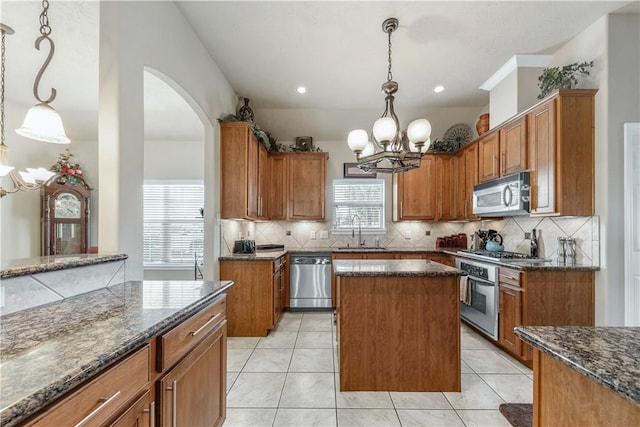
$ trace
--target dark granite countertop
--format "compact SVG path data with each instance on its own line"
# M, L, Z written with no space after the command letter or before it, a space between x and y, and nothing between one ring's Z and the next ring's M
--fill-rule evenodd
M640 353L640 327L575 327L568 326L558 327L546 326L534 327L515 327L515 334L529 344L545 353L550 355L580 373L594 380L610 390L635 403L640 405L640 365L637 360Z
M224 281L144 281L140 282L126 282L115 286L94 291L60 301L0 317L0 425L9 427L17 424L75 387L95 376L124 356L139 348L150 338L180 322L213 300L231 286L234 282Z
M521 260L517 261L500 261L499 259L491 260L457 252L457 250L453 249L451 250L445 250L442 252L456 257L469 259L480 262L484 262L523 271L599 271L601 267L592 265L574 264L575 265L560 264L554 259L545 262Z
M254 254L230 254L217 258L220 260L251 261L272 260L276 259L285 254L308 253L399 253L434 254L450 254L442 249L409 248L395 247L376 248L368 247L364 249L355 246L350 248L340 247L341 248L323 247L295 248L286 248L280 251L258 251Z
M467 274L460 270L435 262L428 260L400 260L384 259L382 260L335 260L333 264L336 276L377 276L400 277L445 276L463 276Z
M2 260L0 275L0 279L5 279L51 271L61 270L128 259L128 255L122 254L77 254L73 255L67 255L49 256L19 259L13 260Z

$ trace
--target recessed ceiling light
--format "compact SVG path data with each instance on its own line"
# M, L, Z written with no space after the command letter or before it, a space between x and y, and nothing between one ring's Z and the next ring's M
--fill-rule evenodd
M437 85L439 86L434 87L433 91L436 93L439 93L445 90L444 86L440 85Z
M297 88L297 92L301 94L307 93L306 92L306 88L302 86L301 86Z

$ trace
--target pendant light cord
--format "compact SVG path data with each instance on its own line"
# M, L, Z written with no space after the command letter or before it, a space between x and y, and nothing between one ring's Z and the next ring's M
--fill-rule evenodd
M390 81L393 80L392 75L392 65L391 50L392 46L391 39L391 35L393 31L390 28L387 32L388 36L388 74L387 78L389 82Z

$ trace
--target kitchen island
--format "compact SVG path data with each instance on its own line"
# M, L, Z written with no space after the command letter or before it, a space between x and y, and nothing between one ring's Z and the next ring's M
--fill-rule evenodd
M536 327L519 327L515 329L515 334L534 348L534 381L533 426L553 425L572 426L628 426L640 424L640 368L637 361L640 350L640 327L567 327L540 326Z
M334 269L337 280L337 304L338 344L340 375L340 391L420 391L424 392L461 391L459 277L466 274L462 271L428 260L405 260L382 259L378 260L335 260Z

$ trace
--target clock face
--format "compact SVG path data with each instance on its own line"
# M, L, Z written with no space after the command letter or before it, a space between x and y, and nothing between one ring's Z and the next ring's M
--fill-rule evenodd
M81 218L81 203L79 199L74 195L69 193L62 193L56 198L55 203L54 215L56 219L57 218L77 219Z

